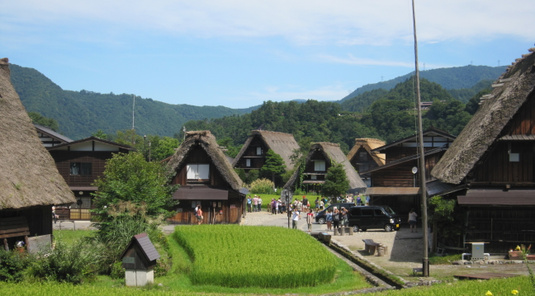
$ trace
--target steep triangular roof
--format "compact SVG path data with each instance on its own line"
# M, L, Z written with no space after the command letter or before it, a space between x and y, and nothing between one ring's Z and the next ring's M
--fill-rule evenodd
M57 169L54 161L39 139L36 130L10 81L10 72L7 59L1 59L0 64L0 130L2 134L2 141L0 141L0 189L0 209L17 209L35 206L62 204L75 202L74 195Z
M346 156L343 152L338 144L326 142L319 142L315 143L311 143L311 147L307 156L306 163L311 162L315 151L320 151L325 155L326 159L342 164L349 182L350 189L349 190L350 192L354 192L358 191L367 187L359 175L350 163ZM285 184L284 189L288 189L293 186L300 172L297 168L289 181Z
M501 137L506 135L501 134L504 128L519 110L523 103L534 96L535 78L534 64L535 60L534 49L530 49L530 53L518 60L506 70L494 85L492 93L488 96L474 115L432 171L431 175L446 183L459 184L474 167L491 145Z
M176 172L186 164L185 162L189 151L195 146L199 145L205 151L212 161L213 163L225 180L234 191L239 191L243 188L242 181L234 170L216 141L216 137L212 135L210 131L191 131L186 133L186 137L173 156L169 159L168 168Z
M291 156L293 155L294 151L299 149L299 146L292 134L271 131L259 130L253 130L240 151L232 163L233 167L235 166L246 150L249 146L252 141L255 137L260 137L269 149L273 150L276 153L281 156L286 166L286 170L289 171L294 168L294 164L291 160Z
M372 150L385 145L386 143L382 140L371 138L356 138L354 145L348 154L346 159L351 160L355 155L360 148L363 148L372 158L377 165L380 166L384 165L387 157L383 154Z

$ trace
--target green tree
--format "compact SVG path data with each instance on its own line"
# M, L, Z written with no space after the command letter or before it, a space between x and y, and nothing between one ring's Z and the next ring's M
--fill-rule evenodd
M269 149L266 153L266 157L265 162L261 169L261 173L263 176L267 176L271 177L272 182L276 185L280 185L281 175L285 173L286 170L284 162L281 156L273 151L274 150ZM276 182L276 178L278 182Z
M106 140L108 139L108 135L102 130L101 129L97 130L94 134L93 132L92 136L100 139Z
M321 194L332 198L335 197L340 196L346 193L349 188L349 182L346 175L343 165L335 162L327 171L327 173L325 177L325 181L323 185L321 190Z
M136 145L136 150L142 152L146 159L150 161L159 161L164 159L174 154L180 143L177 138L167 137L161 137L153 135L148 136L144 137L143 143Z
M41 113L35 112L29 112L28 114L34 124L37 124L42 126L47 127L55 131L57 131L59 128L58 122L54 119L45 117L40 114Z
M122 201L130 201L134 206L145 207L147 216L156 216L162 214L169 214L172 207L175 203L172 199L172 193L176 190L176 186L169 185L170 177L163 166L158 162L147 162L142 154L137 152L121 153L114 154L112 158L107 161L103 176L99 178L95 181L94 185L98 186L98 190L95 194L95 211L103 222L112 220L109 214L110 208Z
M439 236L444 243L449 244L453 244L455 239L460 234L461 230L453 225L460 225L453 222L456 218L454 214L455 212L456 200L452 199L447 199L437 195L429 198L429 208L428 212L431 214L429 219L433 226L433 250L436 250L437 242Z

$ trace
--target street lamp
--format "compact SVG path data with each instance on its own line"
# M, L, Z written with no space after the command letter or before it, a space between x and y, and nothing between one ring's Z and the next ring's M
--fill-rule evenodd
M414 182L414 186L412 187L416 187L416 173L418 172L418 168L416 166L412 168L412 173L414 177L413 176Z

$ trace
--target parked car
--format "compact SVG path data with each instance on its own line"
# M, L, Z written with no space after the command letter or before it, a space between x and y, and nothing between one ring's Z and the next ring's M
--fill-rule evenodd
M355 232L360 231L365 231L368 229L381 228L388 232L395 230L399 230L401 221L401 218L388 206L354 206L349 208L348 221L349 226L352 227Z
M332 211L334 207L337 207L339 209L342 207L346 207L344 208L348 209L352 207L356 205L353 203L333 203L323 210L318 212L315 217L315 219L316 223L323 224L327 223L326 222L326 214L328 210L331 210Z

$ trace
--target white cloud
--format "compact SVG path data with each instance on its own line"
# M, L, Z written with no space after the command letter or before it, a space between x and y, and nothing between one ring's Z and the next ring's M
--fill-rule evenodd
M389 0L367 1L341 0L330 1L312 0L261 0L207 0L187 1L165 0L104 0L82 1L58 0L21 0L3 2L2 23L10 16L20 23L78 25L110 26L116 29L129 30L149 30L161 34L175 34L211 37L254 37L281 36L297 44L310 43L359 44L378 45L392 44L392 40L410 40L412 32L412 15L411 0ZM422 42L441 41L455 39L488 38L499 34L516 36L526 39L534 39L535 33L532 29L532 17L535 13L535 7L530 0L511 0L507 2L492 0L450 0L446 1L416 1L416 9L419 38ZM10 28L0 23L5 30Z

